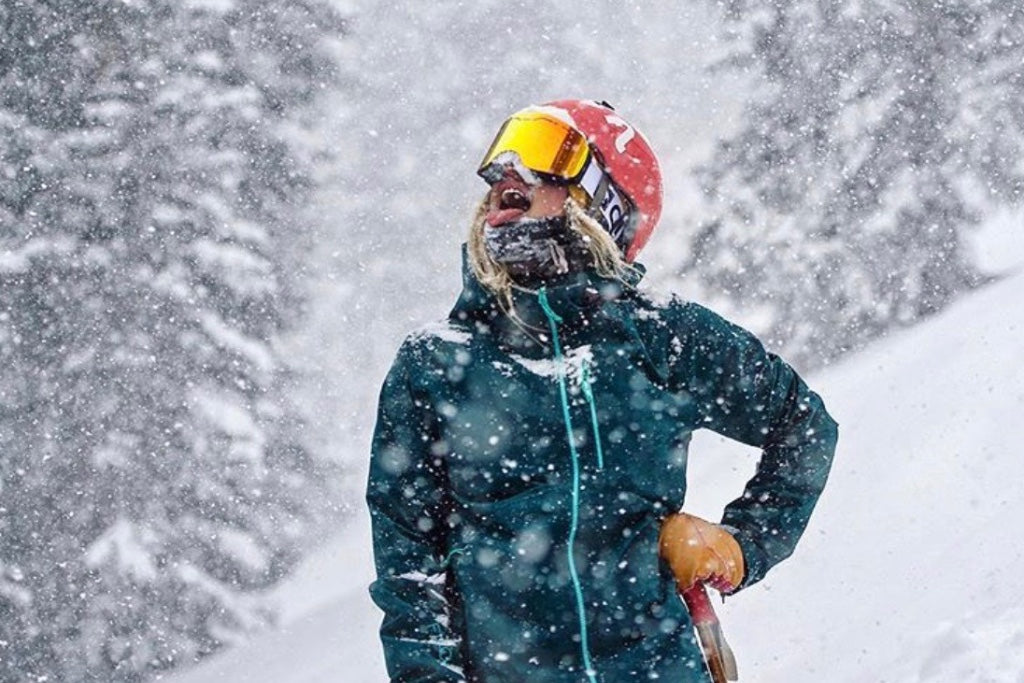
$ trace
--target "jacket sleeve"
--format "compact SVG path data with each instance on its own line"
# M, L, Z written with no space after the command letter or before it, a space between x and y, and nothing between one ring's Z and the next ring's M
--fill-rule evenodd
M754 476L748 481L741 496L727 505L721 523L732 530L745 556L746 574L739 590L761 580L769 569L791 554L826 483L838 439L837 425L827 412L822 401L785 361L767 351L754 335L700 306L688 303L684 309L681 334L688 340L676 364L684 364L685 375L678 378L696 401L701 425L728 437L763 450Z
M410 378L409 366L414 362L406 344L400 352L382 387L373 442L366 498L370 511L377 578L370 587L371 598L385 614L380 630L390 680L405 683L462 681L461 634L453 618L457 611L445 564L447 516L446 496L447 484L441 461L430 454L436 428L428 406L422 398L416 396Z

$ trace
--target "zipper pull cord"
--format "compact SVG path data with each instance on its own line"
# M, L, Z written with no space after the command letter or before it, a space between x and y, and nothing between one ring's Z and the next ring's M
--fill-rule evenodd
M591 660L585 612L585 603L580 579L573 554L579 523L580 471L579 457L574 442L566 381L565 361L561 349L557 326L563 320L549 305L546 288L541 287L537 294L539 303L547 318L551 332L558 377L563 418L567 430L568 444L572 461L572 502L571 519L567 555L569 569L574 591L579 623L581 653L585 670L589 683L599 683Z
M581 388L589 406L596 451L597 461L599 470L603 470L604 464L603 453L596 408L596 403L592 389L592 376L590 370L591 364L589 360L584 359L582 364L581 381Z

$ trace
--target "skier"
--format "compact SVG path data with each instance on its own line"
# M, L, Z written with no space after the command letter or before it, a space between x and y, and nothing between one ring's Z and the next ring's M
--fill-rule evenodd
M662 303L636 289L644 269L634 261L660 216L662 192L659 166L645 138L605 103L567 99L518 111L503 124L477 171L491 187L473 221L463 260L464 289L446 321L407 337L382 387L367 490L378 573L370 594L384 613L381 633L389 674L394 681L621 682L657 678L674 681L709 681L687 609L676 593L706 582L729 594L749 586L791 553L826 482L838 432L820 400L785 362L767 352L754 336L699 305L674 298ZM702 427L763 449L757 472L717 525L683 513L689 434Z

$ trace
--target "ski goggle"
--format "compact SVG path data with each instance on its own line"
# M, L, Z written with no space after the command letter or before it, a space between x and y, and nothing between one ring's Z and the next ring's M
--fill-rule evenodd
M521 111L508 118L500 129L478 168L478 174L490 183L499 181L504 165L504 160L514 154L517 161L529 170L555 182L571 183L578 180L586 170L591 154L586 138L566 122L540 111Z
M591 149L585 136L560 118L539 110L525 109L512 115L501 127L476 172L488 183L493 184L501 180L507 167L511 167L528 181L527 175L532 173L547 181L568 185L570 194L584 207L603 223L605 228L624 251L628 247L635 221L632 205L603 170Z

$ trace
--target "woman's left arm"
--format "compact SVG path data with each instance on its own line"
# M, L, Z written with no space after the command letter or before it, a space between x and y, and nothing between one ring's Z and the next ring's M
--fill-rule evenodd
M748 481L741 496L727 505L721 523L730 530L742 548L747 571L739 589L759 581L770 568L791 554L806 527L812 511L826 483L838 439L837 424L826 411L822 401L784 360L766 351L757 337L701 306L689 304L684 307L681 333L687 337L689 353L675 361L685 363L686 386L697 402L703 427L763 450L755 475Z

